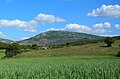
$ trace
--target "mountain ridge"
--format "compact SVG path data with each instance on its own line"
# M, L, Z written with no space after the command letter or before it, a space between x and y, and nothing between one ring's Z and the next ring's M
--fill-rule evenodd
M97 40L105 38L103 37L94 35L82 33L76 32L62 31L46 31L48 32L44 32L30 38L20 41L18 41L19 44L24 45L29 45L36 44L41 46L45 45L49 45L62 44L68 43L80 40L86 40L84 41L93 40Z
M15 42L15 41L7 39L1 38L0 37L0 42L6 43L9 44Z

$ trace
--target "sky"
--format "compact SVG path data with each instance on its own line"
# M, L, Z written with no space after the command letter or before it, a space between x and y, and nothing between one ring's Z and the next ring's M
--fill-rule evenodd
M2 38L14 40L16 41L26 39L36 35L40 33L52 30L59 30L77 32L91 34L102 36L116 36L120 35L120 1L118 0L0 0L0 38Z

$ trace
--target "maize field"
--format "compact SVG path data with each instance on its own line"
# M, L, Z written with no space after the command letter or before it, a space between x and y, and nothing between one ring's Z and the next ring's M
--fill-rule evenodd
M119 58L115 58L111 59L112 58L104 59L88 59L76 57L72 57L64 58L65 57L59 58L51 58L47 57L49 58L26 58L2 60L0 60L0 79L120 79L120 60Z

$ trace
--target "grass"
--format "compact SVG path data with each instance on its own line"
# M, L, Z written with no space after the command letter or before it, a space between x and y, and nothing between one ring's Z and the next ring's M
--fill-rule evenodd
M72 56L68 57L41 57L23 58L16 58L5 60L1 60L0 63L0 79L120 79L120 59L115 57L107 56Z
M119 44L120 46L120 41L115 41L115 42L112 47L103 47L107 45L104 43L90 44L88 44L80 46L73 46L66 48L48 49L50 50L39 50L41 49L37 50L32 50L28 52L25 52L20 55L16 56L19 57L54 57L69 56L114 56L116 55L119 50L120 52L120 49Z
M106 45L103 43L93 44L89 44L81 46L73 46L68 48L64 48L45 50L32 50L29 52L25 52L13 58L9 59L0 60L0 79L120 79L120 58L116 57L117 52L120 51L120 47L117 45L120 45L120 41L116 41L113 45L112 47L100 47ZM5 50L0 50L0 55L1 57L5 55L4 54Z
M4 56L5 54L5 50L0 50L0 58Z

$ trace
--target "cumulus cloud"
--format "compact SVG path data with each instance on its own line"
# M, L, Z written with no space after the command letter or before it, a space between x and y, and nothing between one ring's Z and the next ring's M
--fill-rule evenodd
M108 30L107 29L111 27L111 24L108 22L104 22L106 23L98 23L94 25L93 24L92 32L96 34L100 34L105 33L110 31Z
M112 25L108 22L104 22L106 23L100 23L93 25L93 28L97 28L95 29L102 28L110 28L110 25Z
M86 33L97 34L104 34L112 31L109 30L111 24L108 22L104 22L106 23L99 23L95 24L91 27L87 26L87 25L73 24L67 24L65 27L61 28L58 29L54 28L47 29L47 31L54 30L58 31L59 30L69 31L80 32Z
M61 22L65 22L65 20L64 19L59 17L55 17L54 15L48 15L40 13L38 16L37 14L37 16L34 20L38 23L43 24L50 23Z
M84 32L85 33L90 31L91 29L91 28L85 25L73 24L67 24L65 27L57 29L55 28L50 28L46 30L49 31L53 30L57 31L61 30L65 31L69 31L80 32Z
M79 32L87 32L91 30L91 28L89 28L89 27L85 25L73 24L67 24L64 29L67 30L71 30Z
M64 28L57 29L55 28L50 28L46 30L49 31L57 31L64 30Z
M120 29L120 24L115 24L115 27L118 29Z
M120 17L120 5L103 5L99 8L95 9L90 13L88 13L88 16L101 17L105 17L118 18Z
M36 27L40 25L51 23L61 22L65 22L65 20L64 19L59 17L55 17L54 15L49 15L40 13L40 14L37 15L33 20L29 21L22 21L17 19L15 20L5 20L7 19L0 20L0 27L12 27L19 28L25 31L30 32L36 32L35 26Z

